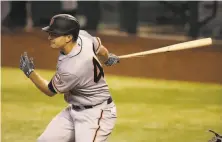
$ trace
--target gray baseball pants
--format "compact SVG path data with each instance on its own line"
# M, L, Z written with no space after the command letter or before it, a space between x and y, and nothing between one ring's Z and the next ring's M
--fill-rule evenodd
M116 120L117 117L116 112L116 107L114 103L107 104L107 102L105 102L101 104L89 109L84 109L74 110L71 105L70 105L53 118L51 122L50 122L45 130L38 139L37 141L40 142L107 142L108 137L111 133L114 127Z

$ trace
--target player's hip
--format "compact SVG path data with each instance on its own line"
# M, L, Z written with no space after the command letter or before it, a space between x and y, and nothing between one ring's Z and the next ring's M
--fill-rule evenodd
M90 123L95 121L96 123L94 123L97 128L98 123L97 122L101 119L101 121L105 121L105 122L109 123L114 126L117 116L116 106L111 97L102 103L94 106L90 108L83 107L79 108L73 105L70 105L71 110L71 114L74 119L78 122L81 121L81 123Z
M70 93L64 94L64 98L65 100L68 104L72 104L73 105L78 107L76 108L81 108L83 106L85 109L92 108L98 105L106 102L107 100L107 104L109 104L113 101L109 92L105 93L101 93L89 94L79 94L81 93L72 94Z
M87 141L100 142L105 142L112 131L115 125L117 117L116 108L115 104L112 102L109 104L105 104L107 103L100 104L95 107L89 109L79 110L80 111L72 109L71 114L72 118L73 117L75 129L75 133L77 134L76 141L80 141L83 142Z
M102 101L96 101L98 102L92 105L86 105L78 104L76 105L75 103L71 103L70 106L73 110L79 111L91 109L100 109L107 108L115 106L114 101L110 95L109 97Z

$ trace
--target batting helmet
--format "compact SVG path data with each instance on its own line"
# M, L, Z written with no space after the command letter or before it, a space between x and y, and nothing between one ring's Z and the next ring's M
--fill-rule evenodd
M76 37L73 38L77 38L79 33L80 27L80 25L77 19L74 17L68 14L60 14L53 16L51 19L49 26L42 28L43 31L56 34L59 35L68 35L70 34Z

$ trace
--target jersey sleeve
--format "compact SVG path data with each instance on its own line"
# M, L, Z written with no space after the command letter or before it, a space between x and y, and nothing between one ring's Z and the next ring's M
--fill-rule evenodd
M100 48L102 44L101 45L101 41L99 37L92 37L93 41L93 49L96 54L98 53Z
M84 30L80 30L80 35L86 36L87 37L91 39L92 39L93 45L93 49L96 54L99 52L99 49L102 44L101 45L101 41L99 37L95 37L91 35L86 31Z
M65 93L69 91L75 87L79 84L79 80L78 77L72 74L68 73L56 73L53 77L48 85L48 87L52 92L57 93Z

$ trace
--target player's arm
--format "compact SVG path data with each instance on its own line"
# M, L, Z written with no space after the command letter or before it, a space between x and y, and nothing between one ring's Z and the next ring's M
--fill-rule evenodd
M107 48L103 46L100 40L100 38L96 37L93 38L94 42L94 51L101 62L108 66L115 65L113 64L119 63L119 57L114 54L110 53L109 52Z
M109 56L109 52L102 44L99 48L98 53L97 51L97 56L102 63L104 63L108 60Z
M34 70L34 65L33 60L28 58L27 54L25 51L24 55L21 56L20 61L20 68L28 78L30 78L32 82L36 85L37 88L45 94L49 96L54 96L56 93L50 90L48 81L43 78L35 71Z
M31 80L39 90L40 90L45 94L51 97L52 96L53 96L57 93L52 91L51 91L49 87L47 86L49 86L49 82L42 77L35 71L33 71L30 75L29 77Z

